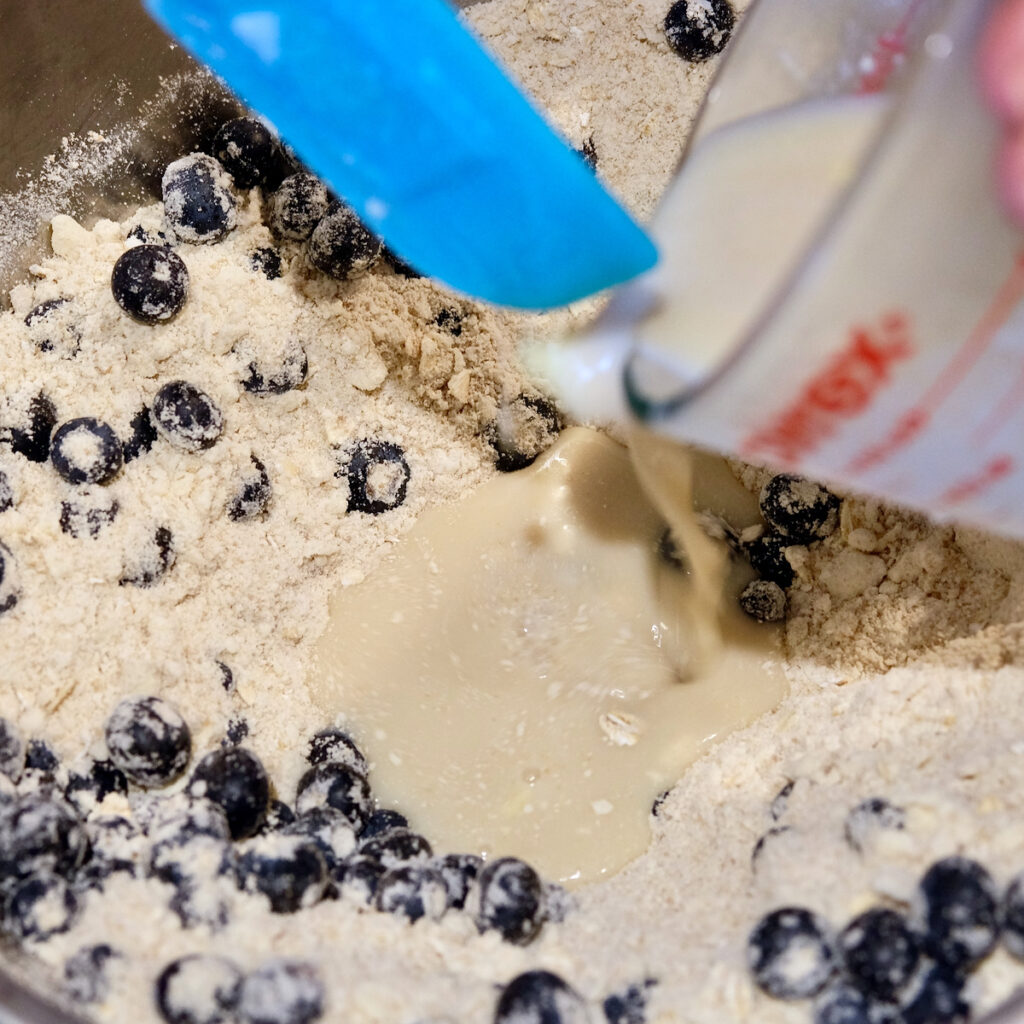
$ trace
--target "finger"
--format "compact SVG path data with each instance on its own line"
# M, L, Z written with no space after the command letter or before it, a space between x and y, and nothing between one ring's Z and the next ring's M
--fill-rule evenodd
M1003 117L1011 121L1024 121L1024 0L1003 0L989 20L983 32L979 58L979 70L983 88L990 102Z

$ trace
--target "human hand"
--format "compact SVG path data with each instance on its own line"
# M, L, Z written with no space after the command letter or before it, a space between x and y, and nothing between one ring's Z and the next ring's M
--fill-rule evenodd
M1015 218L1024 225L1024 0L1002 0L984 30L979 57L979 68L983 89L990 104L1005 124L1004 140L997 166L997 179L1000 196Z

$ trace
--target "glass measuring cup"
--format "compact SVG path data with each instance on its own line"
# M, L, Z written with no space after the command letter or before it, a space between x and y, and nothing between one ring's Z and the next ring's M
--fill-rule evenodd
M633 416L665 435L888 497L946 519L962 519L1024 537L1024 339L1024 236L1008 221L994 194L992 175L999 129L982 104L974 73L978 34L994 4L989 0L837 0L815 6L812 18L802 0L760 0L746 15L696 124L682 168L654 218L653 233L663 254L658 269L616 294L590 338L542 361L573 412ZM751 302L749 288L737 289L738 311L714 344L695 312L708 297L699 284L731 277L739 265L721 261L694 272L702 259L678 216L705 153L742 131L750 169L775 166L765 157L772 130L795 111L806 143L830 126L828 153L843 139L851 167L822 191L808 226L761 260L751 280L762 293ZM844 106L871 106L876 108L854 133L838 133L830 115ZM755 189L761 206L779 201L778 180ZM727 201L719 203L725 232L741 230ZM739 208L751 197L738 187L732 197Z

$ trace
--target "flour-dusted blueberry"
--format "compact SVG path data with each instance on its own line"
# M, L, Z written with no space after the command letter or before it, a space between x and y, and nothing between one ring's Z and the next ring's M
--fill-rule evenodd
M729 0L709 0L696 4L689 0L675 0L665 17L664 29L669 46L685 60L691 63L703 62L721 52L729 40L735 21L735 15Z
M844 836L849 847L862 854L881 830L903 830L905 826L906 812L901 808L880 797L872 797L861 802L848 813L844 825Z
M122 444L123 459L126 464L136 459L150 450L157 439L158 435L151 418L151 411L149 407L144 405L139 411L135 413L130 422L128 437Z
M242 891L252 894L259 893L267 899L273 912L281 914L293 913L316 904L324 895L329 879L325 858L315 842L305 836L277 833L262 836L249 840L238 850L235 865L238 886Z
M349 488L347 511L378 515L399 507L405 500L411 472L402 447L392 442L364 438L342 452L336 477L347 479Z
M272 233L279 238L300 242L309 239L314 230L327 213L331 202L329 191L321 180L308 172L301 171L284 179L278 188L268 199L266 205L266 222Z
M228 503L227 508L228 517L235 522L260 519L267 514L273 495L273 489L265 464L253 454L250 454L251 468L240 480L237 491Z
M230 842L230 827L223 809L209 800L190 799L183 793L169 799L160 806L148 826L148 836L151 844L148 865L150 873L164 881L175 884L191 874L200 864L207 875L223 875L231 869L230 861L222 863Z
M920 941L900 913L888 908L873 908L856 917L839 935L837 944L848 974L857 986L870 996L885 1001L894 1002L912 977L920 959Z
M656 984L656 979L648 978L641 984L631 985L620 993L614 993L605 999L602 1006L608 1024L646 1024L646 1007L649 990Z
M246 976L243 982L239 1005L239 1016L243 1024L308 1024L323 1015L324 989L318 970L312 965L301 961L279 959L270 961Z
M591 169L596 171L598 163L598 155L593 135L591 135L584 139L577 151L584 161Z
M651 815L654 817L660 817L665 803L670 794L671 790L664 790L657 795L652 802L651 809Z
M231 176L237 189L248 189L265 183L278 158L279 144L270 129L258 118L243 116L228 121L220 127L214 139L213 150L214 156Z
M222 956L211 954L190 954L168 963L156 980L156 1002L160 1015L167 1024L219 1024L234 1020L243 981L243 974L233 962Z
M1008 885L1001 902L1000 912L1002 940L1005 947L1010 954L1020 960L1024 960L1024 872L1015 876ZM2 726L0 726L0 751L2 751Z
M424 276L410 264L385 244L382 249L381 255L391 267L395 274L410 279L418 279Z
M914 920L923 934L924 951L938 963L958 972L969 971L991 952L997 942L999 933L998 897L994 881L988 871L978 862L967 858L955 856L938 861L929 868L920 882Z
M544 922L544 888L542 880L528 863L513 857L504 857L486 864L479 876L479 901L476 916L476 922L481 931L494 929L507 941L519 945L528 944L537 936Z
M408 820L403 814L392 809L376 809L368 818L359 836L361 844L396 829L404 829L408 827Z
M897 1006L874 1000L852 984L841 982L825 989L815 1001L813 1008L813 1024L900 1024L901 1020Z
M335 864L331 871L335 892L339 898L350 900L361 906L373 905L381 878L387 873L387 869L377 860L357 854Z
M132 781L145 787L166 785L183 774L191 754L191 732L186 722L172 704L158 697L136 697L123 700L114 709L106 723L105 736L111 760Z
M739 605L747 615L761 623L781 622L786 616L787 600L785 592L778 584L768 580L759 579L752 581L745 586L739 597Z
M315 843L324 857L329 869L333 870L339 863L349 857L357 847L356 832L349 820L340 812L328 806L319 806L298 815L294 821L284 826L281 831L285 834L307 837Z
M59 525L62 532L76 539L98 537L103 530L117 519L120 511L120 504L116 499L111 497L104 501L99 499L94 492L84 492L82 500L61 501L59 520Z
M13 721L0 717L0 772L17 781L24 766L26 753L26 747L21 732Z
M37 463L46 462L49 457L51 436L57 421L56 409L51 399L41 391L29 401L24 421L20 425L11 427L0 436L4 440L10 445L12 451L23 456L29 461Z
M194 798L211 800L223 810L228 822L232 839L239 839L254 835L265 818L270 796L269 778L259 758L251 751L243 747L229 746L206 755L197 763L186 791Z
M3 917L4 927L12 936L21 941L46 941L55 935L69 930L79 914L79 902L73 890L63 878L51 873L38 873L22 881L12 890L5 903Z
M963 975L942 964L937 964L920 973L899 1008L898 1024L966 1024L970 1017L970 1006L964 995L965 979Z
M795 577L794 569L786 556L787 549L793 545L791 541L780 534L772 532L765 532L759 537L745 544L743 551L755 572L763 579L776 583L780 588L785 589L791 585Z
M63 479L72 485L106 484L116 476L123 464L123 454L121 442L108 424L91 417L79 417L66 422L57 429L52 438L50 456L52 465Z
M442 307L436 315L433 322L453 336L458 337L462 335L463 317L461 312L454 307Z
M241 382L244 389L249 393L262 395L269 394L281 394L303 386L308 374L308 359L305 349L298 340L292 339L284 347L277 362L268 366L255 360L248 363L247 374Z
M357 833L361 830L373 809L371 792L366 777L361 773L338 762L328 762L311 767L300 779L297 792L296 809L300 817L315 808L327 806L341 813Z
M173 566L176 558L173 534L167 526L157 526L150 540L125 567L123 575L119 580L119 585L146 588L153 586L162 579Z
M14 506L15 496L13 487L7 474L2 470L0 470L0 514Z
M0 807L0 890L33 874L50 873L70 878L87 857L88 840L80 818L71 806L52 794L30 792Z
M243 717L239 716L229 720L227 727L225 731L225 736L221 743L222 747L238 746L249 736L250 728L247 720Z
M484 865L483 859L477 855L453 853L436 858L433 863L441 875L447 889L449 909L463 909Z
M223 417L221 411L208 394L194 385L182 380L176 380L163 385L154 397L151 412L153 424L160 435L177 447L185 451L195 453L213 447L223 431Z
M47 300L37 305L26 316L24 321L29 330L29 334L34 345L40 352L53 352L63 358L73 358L79 352L82 335L75 316L73 304L65 297Z
M162 177L162 191L165 219L179 239L192 244L217 242L234 228L236 221L236 204L232 189L232 179L218 160L206 154L194 153L169 163Z
M310 741L307 756L308 762L313 766L332 762L344 765L364 775L368 774L368 765L364 756L350 736L341 729L332 727L317 732Z
M19 601L21 589L17 567L13 554L7 546L0 541L0 615L13 609Z
M81 814L88 814L95 810L107 796L114 794L127 796L128 788L128 780L124 773L109 759L95 760L70 772L65 791L66 798Z
M113 297L122 310L135 320L148 325L167 323L180 313L188 297L189 285L189 274L184 262L171 248L163 245L142 244L129 249L118 258L112 271L111 286Z
M273 281L282 278L282 261L280 253L274 248L265 246L254 249L250 254L249 260L251 269L256 272L262 273L267 280Z
M760 510L765 519L794 544L809 544L827 537L835 531L839 521L840 499L821 485L796 475L784 473L772 477L762 488L759 499Z
M23 792L36 791L51 793L66 783L68 774L62 769L59 758L48 743L38 738L31 738L26 745L24 768L18 789Z
M292 808L284 802L278 799L271 799L264 822L258 834L263 834L281 831L296 821L296 816Z
M433 854L432 847L425 837L407 828L396 828L360 843L360 853L378 860L388 869L407 863L429 861Z
M539 396L521 395L501 407L495 421L484 432L484 439L495 452L495 467L502 472L513 472L530 466L541 453L551 446L562 429L562 420L556 408L546 399Z
M78 873L75 880L80 887L102 889L106 880L115 874L126 874L134 878L140 874L144 855L147 849L147 842L140 829L130 820L118 814L94 815L87 817L84 825L89 844L89 857Z
M233 670L225 663L221 661L216 661L215 664L219 671L219 677L221 685L226 693L233 693L235 689L235 680Z
M333 201L310 235L308 245L308 256L311 264L329 277L342 281L351 280L363 275L377 263L382 250L382 241L366 228L352 208L339 201Z
M129 230L125 237L127 241L136 241L146 243L168 245L172 244L173 240L168 233L162 229L146 229L140 223Z
M402 916L413 922L425 917L431 920L439 920L447 910L448 905L447 888L439 871L425 863L414 863L390 869L380 878L375 895L375 905L379 911Z
M516 976L505 986L497 1002L494 1017L494 1024L590 1024L591 1017L581 996L559 976L546 970L532 970Z
M109 993L110 987L109 965L111 961L120 958L119 954L106 942L82 947L65 961L63 975L63 991L74 1003L91 1004L105 1001Z
M837 958L827 926L821 918L805 908L786 907L770 912L755 927L748 940L748 963L755 982L766 994L779 999L800 999L812 997L822 990L836 971Z

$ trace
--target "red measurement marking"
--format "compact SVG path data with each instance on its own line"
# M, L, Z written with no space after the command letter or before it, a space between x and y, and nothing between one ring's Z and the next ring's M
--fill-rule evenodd
M1024 250L1017 257L1009 274L963 344L917 403L898 420L887 437L858 454L849 464L844 472L848 474L860 474L886 461L917 437L930 423L933 415L989 347L994 336L1007 320L1024 294Z
M1011 456L1004 454L993 458L977 473L950 487L939 499L940 503L945 505L961 503L982 493L991 486L1014 471L1015 465Z
M749 459L757 457L774 458L788 464L796 464L836 433L843 422L861 415L890 378L893 365L914 355L914 347L910 339L906 317L899 313L892 313L883 318L880 329L873 332L855 326L851 331L847 345L802 386L796 398L764 427L755 430L741 445L741 453Z
M856 90L857 94L870 94L880 92L886 87L893 72L906 54L909 23L923 0L913 0L900 22L895 28L878 36L871 54L862 59L863 69Z

